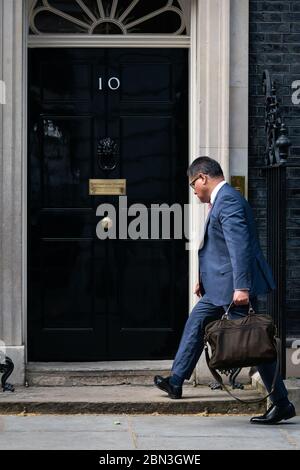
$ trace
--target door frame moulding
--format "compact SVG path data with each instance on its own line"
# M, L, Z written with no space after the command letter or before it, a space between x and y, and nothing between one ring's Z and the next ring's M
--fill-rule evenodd
M159 35L120 35L103 35L55 34L43 34L41 35L28 35L28 47L32 48L51 47L70 47L74 48L77 47L114 48L139 47L143 48L147 47L160 48L190 48L190 36Z
M229 179L229 102L230 80L230 8L232 0L199 0L192 3L191 16L190 80L190 124L189 128L190 134L189 140L190 144L190 163L198 156L204 155L214 158L219 162L223 169L225 178ZM198 258L197 253L200 240L203 236L205 220L207 216L207 209L205 204L200 205L191 190L190 195L190 210L189 231L191 239L190 244L189 276L190 282L190 311L198 299L193 293L198 277Z

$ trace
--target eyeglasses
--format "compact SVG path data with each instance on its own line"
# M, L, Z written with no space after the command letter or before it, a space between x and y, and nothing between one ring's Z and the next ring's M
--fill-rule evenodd
M191 181L189 185L190 185L190 186L193 190L195 189L195 185L196 181L200 178L201 175L199 175Z

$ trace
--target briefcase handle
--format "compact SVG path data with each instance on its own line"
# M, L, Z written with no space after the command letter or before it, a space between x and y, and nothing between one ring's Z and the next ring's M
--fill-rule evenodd
M222 319L228 319L228 317L229 311L233 304L234 305L235 305L233 300L230 305L228 307L225 313L223 314ZM255 314L255 311L252 305L250 300L249 299L249 304L248 315L250 315Z

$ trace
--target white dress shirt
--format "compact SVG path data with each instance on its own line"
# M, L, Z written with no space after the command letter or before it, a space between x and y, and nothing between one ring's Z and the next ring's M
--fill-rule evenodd
M211 194L210 198L210 202L213 206L213 204L218 193L221 188L225 183L226 185L226 181L224 180L222 181L217 185L216 185Z

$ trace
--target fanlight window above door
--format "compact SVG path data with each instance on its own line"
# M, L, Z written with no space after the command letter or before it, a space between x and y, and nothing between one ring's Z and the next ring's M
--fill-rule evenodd
M186 16L183 8L184 0L34 0L29 13L30 34L93 34L164 34L183 35L187 34Z

